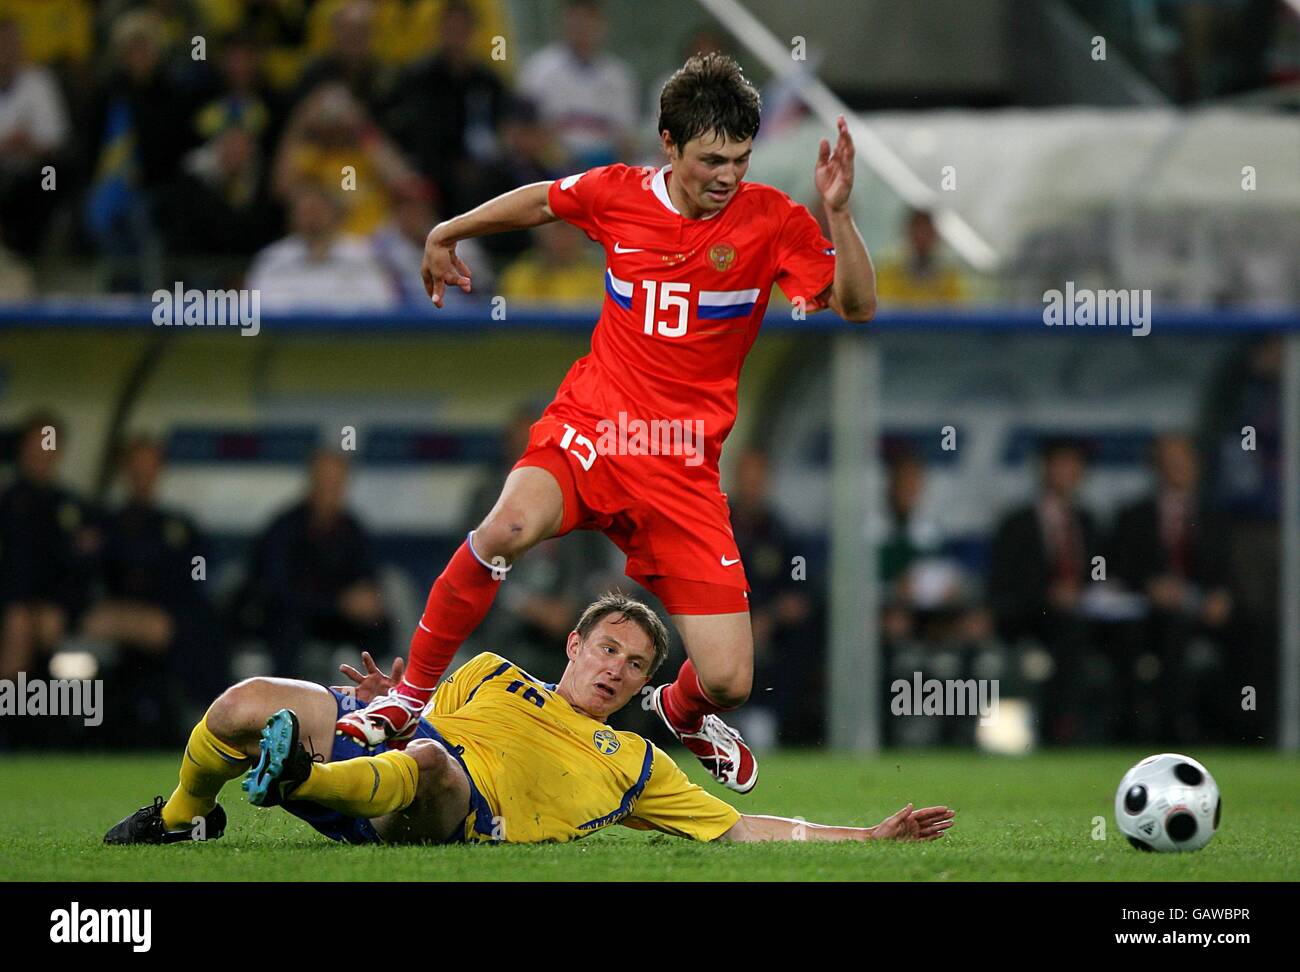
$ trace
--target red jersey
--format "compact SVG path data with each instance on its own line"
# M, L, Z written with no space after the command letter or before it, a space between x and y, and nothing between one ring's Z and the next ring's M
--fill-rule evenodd
M547 412L591 434L597 421L617 422L621 411L630 419L681 421L704 430L702 474L716 480L721 446L736 419L738 378L745 358L757 335L775 282L791 301L802 298L809 312L827 306L816 298L834 281L835 251L808 210L771 186L743 181L725 208L702 219L685 218L676 210L668 194L671 166L658 169L614 164L553 182L547 200L556 216L581 228L606 251L605 301L592 337L591 352L572 365Z

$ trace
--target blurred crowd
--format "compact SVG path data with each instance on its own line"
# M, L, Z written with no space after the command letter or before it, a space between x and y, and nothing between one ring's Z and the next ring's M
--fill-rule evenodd
M1274 336L1243 345L1208 392L1197 428L1162 431L1149 444L1150 486L1142 496L1113 510L1106 525L1084 499L1094 447L1088 436L1046 438L1038 445L1035 495L1001 514L976 572L947 546L942 512L927 500L927 467L905 448L889 456L885 524L876 530L885 595L880 623L888 681L923 670L928 678L997 678L1003 698L1022 697L1034 703L1039 741L1060 745L1152 741L1175 743L1258 742L1272 732L1276 705L1280 564L1278 511L1281 485L1279 386L1283 344ZM894 743L970 743L976 720L886 719L887 735Z
M601 0L565 0L552 42L526 54L510 39L502 0L0 0L0 299L30 296L41 282L49 289L147 293L180 280L200 289L246 285L262 290L263 305L376 309L424 299L417 269L425 236L434 223L512 188L614 161L658 160L642 112L657 111L658 89L642 91L628 64L604 48L609 16ZM600 268L580 231L559 225L462 245L479 290L531 300L591 302L602 297ZM682 54L726 47L717 36L701 29L686 39ZM75 279L76 267L90 267L89 279Z

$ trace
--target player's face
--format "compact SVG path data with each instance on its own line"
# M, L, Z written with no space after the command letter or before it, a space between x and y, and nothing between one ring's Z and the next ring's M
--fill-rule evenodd
M647 684L653 657L653 645L650 638L636 623L625 620L621 613L604 616L583 640L573 631L566 646L570 663L562 680L563 694L576 708L596 718L603 720L626 705Z
M715 132L711 132L690 141L679 151L666 141L672 160L672 176L693 209L705 215L723 208L735 194L748 168L752 150L752 138L737 143Z

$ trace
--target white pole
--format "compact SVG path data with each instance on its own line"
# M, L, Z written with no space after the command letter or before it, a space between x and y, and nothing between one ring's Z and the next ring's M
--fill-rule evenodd
M874 474L877 456L880 375L879 354L874 338L846 329L833 335L831 354L830 423L829 628L827 667L827 736L832 748L874 752L880 747L880 675L876 551L865 535L869 485L878 481Z
M936 230L961 258L977 270L987 272L996 268L1000 260L999 254L959 213L942 203L939 193L917 175L877 133L854 115L843 101L820 80L803 69L791 56L791 50L737 0L697 0L774 74L791 84L808 107L834 132L836 116L843 114L850 129L858 157L910 206L933 211Z
M1278 735L1280 748L1289 751L1300 750L1300 334L1290 333L1286 335L1281 391L1282 420L1281 547L1281 569L1279 609L1280 678Z

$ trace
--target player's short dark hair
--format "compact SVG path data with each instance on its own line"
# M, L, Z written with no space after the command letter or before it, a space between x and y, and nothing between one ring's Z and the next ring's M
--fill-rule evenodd
M666 659L668 651L669 637L667 628L659 617L646 605L619 590L614 590L603 595L584 610L575 628L581 639L585 640L600 620L608 615L621 613L622 617L610 622L618 624L630 621L640 627L652 640L653 656L648 675L652 677Z
M758 134L761 118L761 99L758 91L744 75L738 63L728 54L711 52L693 56L665 83L660 96L660 108L657 132L667 131L679 152L692 139L714 132L739 143Z

